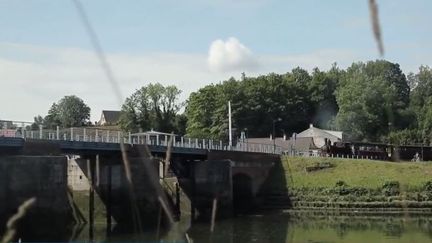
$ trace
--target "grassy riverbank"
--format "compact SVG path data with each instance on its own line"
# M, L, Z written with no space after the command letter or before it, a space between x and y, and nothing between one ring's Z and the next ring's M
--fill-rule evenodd
M329 188L334 187L338 181L344 181L348 186L355 187L359 187L367 189L378 189L382 187L385 182L396 181L400 184L401 191L414 191L421 190L427 181L432 181L432 162L394 162L367 160L328 158L283 157L282 161L287 182L290 189L311 188L320 188L324 187ZM307 172L306 168L314 167L318 164L325 164L328 163L333 167L320 169L315 171Z
M401 163L381 161L334 158L319 158L283 157L281 165L274 168L270 183L271 188L265 189L272 192L271 200L267 200L269 207L286 208L288 204L295 208L357 208L374 209L385 208L397 210L401 208L417 208L432 209L432 162L405 162Z

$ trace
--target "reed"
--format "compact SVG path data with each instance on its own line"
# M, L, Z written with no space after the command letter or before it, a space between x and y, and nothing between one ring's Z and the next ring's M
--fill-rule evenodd
M36 201L36 197L34 197L27 200L20 205L16 214L13 215L7 222L6 228L6 232L3 237L1 241L1 243L6 243L11 242L14 237L15 237L16 231L17 222L27 214L28 209L34 205Z

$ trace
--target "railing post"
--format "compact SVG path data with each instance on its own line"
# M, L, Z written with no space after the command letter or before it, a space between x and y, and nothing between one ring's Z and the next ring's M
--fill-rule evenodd
M190 149L191 145L191 138L188 138L188 146Z
M108 129L107 131L107 135L106 133L107 141L105 141L109 143L110 141L109 136L110 138L110 133Z
M131 133L130 131L128 134L129 145L130 144L132 144Z
M205 145L205 139L202 139L202 148L205 149L206 147L205 148L206 143Z
M168 137L166 134L164 140L165 146L168 146Z
M161 145L159 143L159 135L156 135L156 146L157 146Z
M199 148L198 139L195 139L195 148Z
M182 135L181 140L181 147L184 147L184 137Z
M98 133L98 129L96 129L95 132L95 142L99 142Z
M70 132L71 136L70 134L70 140L73 141L74 141L74 137L73 134L74 136L73 131L73 127L70 128Z
M56 139L59 140L60 138L60 133L59 135L60 130L59 132L59 126L57 126L56 129Z
M39 125L39 139L42 139L43 137L43 133L42 135L43 131L42 125Z
M87 141L86 134L86 128L84 128L83 131L83 141L86 142Z
M34 137L34 132L32 130L30 133L32 140Z
M119 130L117 136L118 137L117 142L118 143L120 143L121 136L121 132Z

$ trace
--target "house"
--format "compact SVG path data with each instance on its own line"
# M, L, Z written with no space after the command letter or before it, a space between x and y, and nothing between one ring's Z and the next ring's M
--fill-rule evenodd
M310 127L306 130L305 130L298 134L294 135L295 139L302 138L313 138L313 141L315 145L319 148L323 147L325 144L326 140L331 142L331 144L334 144L334 142L339 142L343 140L343 132L341 131L336 131L320 129L313 126L313 124L310 124Z
M116 125L118 124L120 117L121 111L117 111L103 110L101 116L100 120L99 120L98 124L103 126Z
M268 138L245 138L240 140L241 146L245 146L249 148L252 146L258 146L259 144L271 146L274 146L281 149L284 154L292 155L307 156L318 156L322 147L326 144L326 141L330 141L331 143L338 142L342 141L343 137L343 133L339 131L326 130L315 127L311 123L309 128L297 134L294 133L292 137L288 139L286 136L282 137L278 137L273 140L271 136Z
M260 144L266 145L273 146L273 145L282 150L284 154L294 155L311 156L315 150L315 154L319 149L314 143L313 138L309 137L305 137L293 139L294 138L287 139L285 135L284 137L276 137L274 142L272 138L251 138L245 139L244 144L249 147L256 146Z

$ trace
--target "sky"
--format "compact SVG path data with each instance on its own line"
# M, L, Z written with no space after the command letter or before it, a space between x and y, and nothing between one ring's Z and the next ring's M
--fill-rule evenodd
M248 77L272 72L285 73L298 66L311 70L316 67L326 71L335 62L344 69L353 62L373 60L380 58L372 33L367 0L181 0L160 0L156 1L126 0L122 1L106 0L81 0L118 83L123 98L129 96L137 89L150 83L159 82L165 85L175 85L183 91L180 100L186 100L189 94L210 83L217 83L232 77L239 78L244 71ZM91 121L99 120L101 110L119 110L121 105L115 96L92 46L91 42L72 0L0 0L0 119L20 121L32 121L35 115L45 115L52 104L66 95L78 95L91 109ZM420 65L432 65L432 45L431 16L432 0L409 1L395 0L377 0L386 60L399 63L405 73L416 72Z

